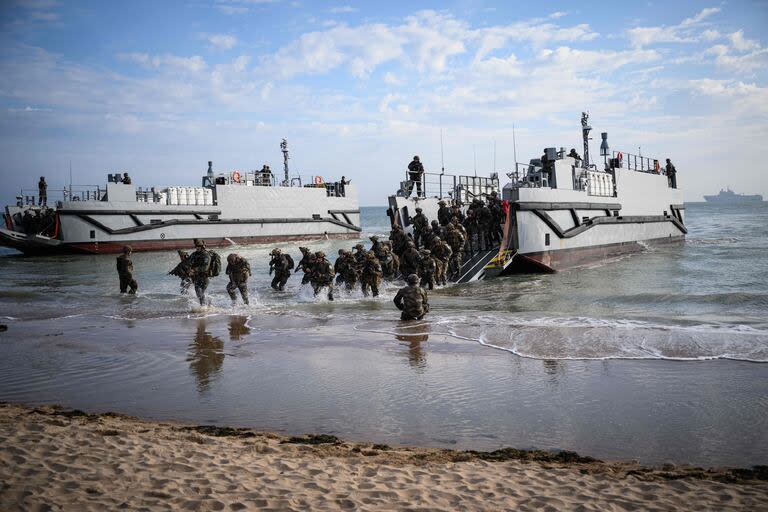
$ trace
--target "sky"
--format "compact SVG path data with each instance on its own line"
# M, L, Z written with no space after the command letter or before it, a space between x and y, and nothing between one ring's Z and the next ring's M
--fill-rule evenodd
M265 164L282 169L281 138L289 140L291 173L337 178L344 174L359 186L361 205L382 205L397 188L413 155L420 155L427 171L481 175L513 169L515 149L520 163L539 156L545 147L581 148L580 114L588 110L594 131L591 152L598 153L601 132L607 131L611 149L674 161L686 200L695 201L726 186L768 196L766 145L768 125L768 0L709 2L492 2L478 1L358 3L278 0L144 1L121 2L45 0L1 0L0 9L0 143L3 204L12 203L20 189L35 189L39 175L46 175L51 191L68 183L70 162L75 184L104 184L107 172L128 171L137 186L198 185L210 159L217 171L256 169Z

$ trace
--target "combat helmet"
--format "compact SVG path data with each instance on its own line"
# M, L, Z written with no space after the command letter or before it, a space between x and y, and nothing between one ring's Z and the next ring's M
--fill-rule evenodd
M125 245L122 249L123 254L128 254L132 253L132 247L128 245Z
M278 248L275 248L269 253L274 256L279 255L280 255L282 251Z
M423 211L422 208L418 207L415 209L416 213L421 213Z
M227 260L229 263L233 263L237 260L238 256L236 253L232 253L227 256Z
M407 246L407 247L411 248L411 247L415 248L416 247L415 242L411 240L412 241L408 241Z
M407 278L407 282L410 284L418 284L419 282L419 278L417 274L410 274Z
M373 235L369 237L369 240L374 241L378 241L379 237L377 235Z
M320 259L324 259L326 256L324 252L322 251L317 251L315 254L316 258Z
M200 247L204 248L205 246L205 241L201 239L195 238L193 241L195 247Z
M413 158L413 160L418 161L420 160L419 156L417 155L416 154Z

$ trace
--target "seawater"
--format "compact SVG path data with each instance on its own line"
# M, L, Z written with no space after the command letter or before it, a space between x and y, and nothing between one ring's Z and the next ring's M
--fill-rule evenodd
M604 458L635 458L647 462L688 462L706 465L766 463L768 451L768 205L729 206L687 204L688 241L680 247L653 248L615 261L554 274L519 275L442 289L431 294L432 313L422 322L402 323L391 301L398 286L386 283L378 299L341 291L333 303L299 286L299 274L291 278L283 294L269 289L269 245L218 249L222 256L235 251L249 259L253 270L250 306L232 306L224 289L226 276L212 280L208 307L200 308L192 297L179 295L179 280L166 274L179 261L175 252L133 254L140 291L135 297L118 294L114 256L22 257L10 250L0 253L0 320L10 328L0 335L0 399L28 403L58 403L93 410L112 410L154 418L241 425L293 433L322 431L354 439L490 450L501 446L571 449ZM370 234L386 235L389 227L383 208L362 208L365 243ZM317 240L305 245L334 257L338 249L358 242ZM298 258L298 243L277 244Z

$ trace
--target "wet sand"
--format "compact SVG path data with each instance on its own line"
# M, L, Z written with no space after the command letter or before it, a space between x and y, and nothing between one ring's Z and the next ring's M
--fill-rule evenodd
M501 510L624 510L638 508L646 510L727 510L768 508L768 467L751 470L705 470L683 466L643 467L635 463L605 463L569 452L515 451L475 452L351 443L329 436L293 438L245 429L151 422L117 414L91 414L69 409L0 404L0 510L104 510L121 508L155 510L330 510L345 509L368 510Z

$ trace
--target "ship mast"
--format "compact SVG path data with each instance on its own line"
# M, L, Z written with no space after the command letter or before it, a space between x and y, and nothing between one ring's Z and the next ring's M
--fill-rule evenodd
M288 165L289 153L287 147L287 139L283 138L280 144L281 150L283 154L284 162L284 181L283 183L285 187L290 183L289 178L289 169Z
M589 158L589 133L592 128L588 123L589 116L587 112L582 112L581 124L582 124L583 143L584 149L584 158L583 162L585 168L589 168L590 161Z

